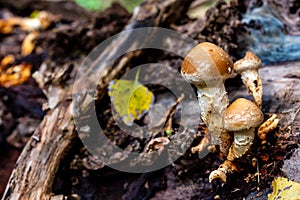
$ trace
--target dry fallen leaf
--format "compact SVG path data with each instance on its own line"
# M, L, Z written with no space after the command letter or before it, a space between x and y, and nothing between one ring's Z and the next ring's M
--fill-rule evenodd
M31 54L35 47L35 41L39 34L37 31L32 31L34 32L29 33L25 39L23 41L21 49L21 54L24 56Z
M25 63L24 63L5 69L1 69L0 67L0 86L5 87L10 87L21 84L25 82L31 77L31 73L32 65Z
M0 34L9 34L13 33L15 27L20 27L23 31L27 31L29 32L41 29L45 29L49 27L51 23L58 20L58 17L55 16L45 11L40 11L36 13L34 18L29 18L13 17L6 19L0 19Z
M21 22L21 18L13 17L12 18L6 19L0 19L0 33L3 34L9 34L13 33L14 29L14 27L19 25Z
M20 25L21 29L25 31L32 31L36 30L43 29L43 30L49 27L52 22L54 21L54 16L49 13L45 11L38 11L34 18L23 18L22 22Z
M159 155L164 149L164 147L170 143L170 140L166 137L159 137L157 138L151 139L149 143L147 144L147 148L146 148L148 152L157 151L158 151Z
M2 67L7 67L5 66L12 65L15 61L15 56L14 56L10 54L8 55L7 55L1 60L0 67L1 65L0 71Z

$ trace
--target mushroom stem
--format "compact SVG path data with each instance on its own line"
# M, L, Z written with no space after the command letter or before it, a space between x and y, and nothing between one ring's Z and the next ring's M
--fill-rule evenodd
M220 116L223 120L223 114L225 114L227 106L228 106L229 102L228 96L224 86L223 82L218 84L213 87L197 87L198 100L199 102L201 113L201 117L205 124L209 124L211 122L212 116L213 115L222 115ZM217 124L221 126L223 124L222 120L221 122Z
M216 179L221 179L221 181L225 183L227 178L227 174L229 174L233 172L233 171L237 171L237 168L234 162L227 160L225 160L223 164L222 163L218 169L211 172L209 176L209 182L211 182Z
M226 111L227 106L229 105L229 101L227 93L224 86L223 81L220 81L219 84L214 83L214 87L203 87L201 88L197 87L198 99L200 107L201 113L201 117L204 122L208 128L208 132L210 136L210 143L214 145L219 143L220 147L220 151L226 155L227 155L230 144L225 144L228 142L221 139L221 137L226 136L230 137L226 131L224 131L224 118ZM207 145L202 144L193 150L200 152L202 149L199 147L207 147ZM203 141L206 143L208 141Z
M246 86L250 94L253 96L254 100L254 101L259 108L262 108L262 82L257 70L246 70L248 71L244 71L241 73L241 77L243 82Z
M227 156L227 158L229 161L233 161L235 159L239 158L243 155L244 155L247 150L249 149L253 142L255 135L255 128L251 128L249 129L243 130L234 132L234 143L233 141L231 148L230 146L229 152Z

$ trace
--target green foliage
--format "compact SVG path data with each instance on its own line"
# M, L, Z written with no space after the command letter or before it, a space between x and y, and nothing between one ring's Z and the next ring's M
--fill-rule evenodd
M102 1L98 0L75 0L76 3L84 8L88 10L101 10L105 9L105 7L102 3ZM104 2L106 2L105 0Z
M130 12L132 12L136 6L137 7L141 2L142 4L143 0L117 0Z
M29 18L37 18L38 14L39 16L40 11L36 10L35 10L30 14Z
M134 8L140 4L143 0L75 0L76 3L84 8L88 10L96 10L101 11L109 7L113 2L117 2L124 6L129 12L132 12Z
M109 87L109 91L108 93L110 97L113 106L115 110L119 115L122 118L123 122L129 126L131 126L134 120L140 119L145 113L149 111L153 103L154 97L153 92L149 91L147 87L138 82L139 71L138 69L135 80L123 80L123 79L111 82Z

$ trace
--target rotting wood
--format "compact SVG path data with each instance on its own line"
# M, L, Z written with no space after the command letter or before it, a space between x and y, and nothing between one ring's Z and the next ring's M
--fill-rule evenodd
M45 199L51 192L52 184L55 178L55 173L59 165L65 154L71 146L75 137L75 129L70 112L69 101L63 101L58 106L58 107L48 112L33 136L23 150L23 151L17 162L14 170L10 179L3 199Z
M51 192L56 173L61 162L70 149L73 145L76 137L75 126L72 119L71 111L72 107L70 99L70 91L66 91L65 97L58 102L56 106L46 114L38 129L35 132L33 136L28 142L21 154L12 173L4 194L2 200L13 199L50 199L53 194ZM138 11L131 19L126 29L147 26L163 26L171 23L179 19L186 11L192 0L163 0L159 1L147 0L138 7ZM117 67L107 70L99 80L104 80L99 85L100 97L110 81L116 77L119 73L123 71L126 65L131 59L140 53L129 54L122 58ZM123 40L112 44L106 48L111 52L127 41Z

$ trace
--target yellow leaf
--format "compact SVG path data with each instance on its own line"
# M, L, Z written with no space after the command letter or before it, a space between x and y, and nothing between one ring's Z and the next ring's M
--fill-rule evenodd
M276 177L272 183L273 191L271 194L268 194L268 200L300 200L300 183L294 182L282 177L278 177L277 179Z
M116 81L112 81L110 84L108 93L110 97L113 106L115 110L119 115L123 121L126 125L131 126L134 120L140 119L145 113L149 111L154 99L154 96L152 92L148 90L149 89L137 81L139 70L136 77L136 80L123 80L123 79Z

